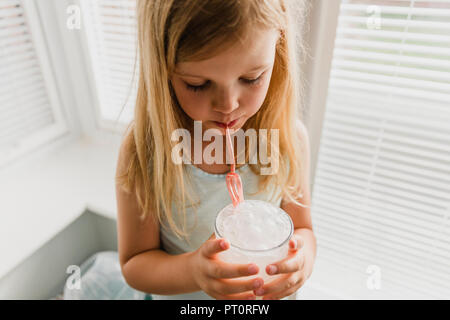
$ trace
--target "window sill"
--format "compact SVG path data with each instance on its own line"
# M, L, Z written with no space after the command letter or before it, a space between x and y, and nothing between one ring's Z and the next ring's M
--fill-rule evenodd
M115 184L114 180L116 163L121 139L121 135L105 132L91 138L82 138L68 142L53 148L44 147L50 149L33 156L0 172L0 193L2 197L0 204L1 219L0 228L0 252L2 257L0 267L0 279L4 276L76 219L87 210L98 213L110 218L116 219Z

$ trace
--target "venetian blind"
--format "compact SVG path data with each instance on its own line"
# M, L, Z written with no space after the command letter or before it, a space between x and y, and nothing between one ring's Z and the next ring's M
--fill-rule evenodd
M326 289L346 298L450 298L450 1L373 1L343 0L341 5L329 84L326 109L313 193L313 220L318 241L318 250L315 275Z
M0 166L4 166L8 163L65 132L66 126L62 117L51 72L50 64L46 58L45 43L41 33L40 27L36 13L31 5L18 0L1 0L0 5Z
M96 88L99 105L99 113L100 121L107 121L127 123L132 119L137 89L137 72L133 79L135 63L138 71L138 61L135 61L137 43L136 38L137 32L136 25L135 0L95 0L82 1L86 30L86 34L88 41L88 47Z

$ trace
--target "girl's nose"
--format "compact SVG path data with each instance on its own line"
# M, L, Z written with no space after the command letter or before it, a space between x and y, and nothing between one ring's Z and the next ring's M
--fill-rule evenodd
M212 101L212 106L214 110L215 111L226 114L229 114L239 107L239 101L238 94L235 90L231 89L224 89L217 92Z

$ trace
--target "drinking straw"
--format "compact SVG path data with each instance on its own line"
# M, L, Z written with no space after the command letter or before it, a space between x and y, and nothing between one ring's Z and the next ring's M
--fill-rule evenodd
M240 202L244 201L243 191L241 179L238 173L235 172L234 150L231 137L229 129L227 125L226 131L227 141L228 141L227 146L228 146L227 150L232 160L230 172L226 176L226 182L229 193L234 207L236 207Z

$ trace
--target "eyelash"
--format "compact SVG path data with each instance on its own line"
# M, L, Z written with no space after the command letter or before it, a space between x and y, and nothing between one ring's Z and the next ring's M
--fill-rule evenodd
M208 80L205 84L197 86L189 85L191 84L186 83L186 87L187 89L195 92L199 91L203 91L207 89L210 83Z
M209 86L210 85L210 81L205 82L207 83L197 86L191 85L187 83L186 82L186 87L187 89L195 92L202 91L206 90ZM262 75L261 74L258 78L252 79L241 79L245 84L250 85L254 85L258 84L262 77Z

